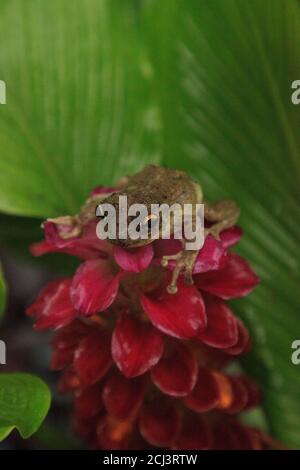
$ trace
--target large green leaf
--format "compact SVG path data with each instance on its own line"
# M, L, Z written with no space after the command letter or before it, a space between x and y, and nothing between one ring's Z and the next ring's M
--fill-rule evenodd
M135 4L129 0L9 0L2 0L0 6L0 76L6 83L8 104L0 106L0 210L14 214L45 217L70 212L76 212L92 187L100 183L111 183L121 176L143 166L146 162L159 160L158 141L160 134L158 110L153 94L153 71L138 35Z
M38 378L28 374L14 373L9 374L5 373L0 373L0 441L4 439L16 427L23 438L27 438L37 430L45 417L48 411L50 404L50 393L48 388L43 381Z
M299 448L300 436L298 413L300 406L300 372L291 362L291 342L300 335L299 319L300 305L298 289L300 278L299 224L300 218L299 198L300 170L300 108L291 104L291 82L300 77L299 46L300 42L299 3L295 0L218 0L153 1L146 12L148 34L153 48L153 60L158 71L155 75L164 78L157 82L163 111L165 163L188 170L202 183L206 196L212 200L233 196L239 203L242 210L241 222L246 234L240 246L241 252L249 259L261 278L261 284L250 297L233 305L250 327L254 340L253 352L245 362L245 367L264 387L264 404L272 434L291 446Z

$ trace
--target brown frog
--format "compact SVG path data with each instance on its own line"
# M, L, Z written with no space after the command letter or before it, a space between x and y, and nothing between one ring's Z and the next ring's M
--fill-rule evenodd
M148 165L137 174L121 179L118 185L118 191L108 195L95 196L89 199L76 217L51 219L57 223L64 223L73 224L73 230L68 233L68 237L80 235L80 226L95 217L95 206L101 203L109 203L113 205L118 213L120 195L127 196L128 206L135 203L144 204L148 209L148 215L142 223L150 228L152 220L151 205L164 203L170 206L175 203L180 205L189 204L204 204L204 216L207 221L212 222L211 226L205 229L205 236L210 234L219 240L220 232L234 225L238 219L240 211L233 200L223 200L211 205L204 201L201 186L183 171L166 168L155 165ZM186 248L186 240L183 236L182 241L183 250L174 255L164 256L161 261L162 266L167 267L169 261L173 259L176 263L172 275L171 281L167 288L168 292L172 294L177 293L177 279L182 272L187 283L192 283L192 272L199 250L191 250ZM150 236L146 239L133 239L129 236L125 239L108 240L115 244L128 248L143 246L153 241ZM171 228L171 235L176 231L174 224Z

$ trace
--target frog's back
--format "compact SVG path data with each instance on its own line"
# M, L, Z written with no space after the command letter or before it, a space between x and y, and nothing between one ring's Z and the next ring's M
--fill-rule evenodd
M166 203L172 204L176 202L181 203L194 202L195 198L195 182L183 171L162 167L155 165L147 165L142 171L130 177L129 181L123 189L123 191L131 195L135 194L135 199L145 203L155 203L159 204Z

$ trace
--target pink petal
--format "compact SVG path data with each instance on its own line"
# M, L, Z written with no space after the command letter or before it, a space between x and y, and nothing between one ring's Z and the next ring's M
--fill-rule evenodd
M61 252L76 256L79 258L88 260L105 256L113 250L110 244L104 240L100 240L97 236L96 232L97 220L95 216L95 219L84 226L80 235L68 239L63 238L64 229L63 225L56 224L50 221L45 221L44 226L45 240L53 247L52 251Z
M220 269L225 266L227 259L227 253L225 249L223 244L210 235L209 234L206 238L203 246L199 252L193 270L193 274L196 274L209 271L214 270Z
M75 352L74 359L74 370L78 374L80 381L83 386L88 386L93 384L100 380L105 375L112 363L110 348L110 338L105 332L99 331L94 331L81 340L78 347Z
M86 261L78 268L73 279L70 292L72 302L75 308L83 314L88 315L104 311L106 309L113 303L118 292L121 273L115 274L109 261L110 260L99 259Z
M197 286L202 289L208 292L224 299L230 299L245 296L250 293L259 281L259 279L249 266L245 260L236 254L230 254L229 259L225 267L217 271L212 271L205 273L196 275L194 279Z
M142 404L144 396L145 386L144 380L140 377L136 378L127 379L116 370L107 380L103 389L102 397L105 408L109 415L117 419L122 420L133 418Z
M149 324L145 324L141 322L136 318L128 314L123 314L119 320L113 334L112 341L112 352L113 358L121 372L127 377L133 377L144 374L148 370L152 368L159 360L163 353L163 337L161 333L155 329Z
M168 294L164 286L160 295L142 295L141 302L144 310L155 327L167 334L174 337L185 339L191 338L196 335L198 331L205 328L206 324L206 319L205 306L201 295L194 286L190 286L186 285L182 282L178 282L178 292L175 294Z
M152 445L160 447L170 447L179 433L181 421L178 409L173 405L171 403L160 400L159 405L156 401L149 404L143 408L139 418L139 430L144 439Z
M227 252L222 242L218 241L210 235L208 235L205 240L203 247L200 250L193 269L193 274L196 274L218 269L224 267L227 261ZM177 240L172 239L170 240L158 240L154 242L155 256L160 259L162 256L175 254L182 251L182 244ZM176 265L176 261L170 261L168 267L171 271Z
M186 345L178 343L172 345L165 358L162 358L158 364L151 370L151 374L152 380L161 391L171 396L184 396L190 394L197 380L198 368L197 362L192 352Z
M215 297L206 295L204 298L205 302L207 318L207 329L197 334L197 339L212 347L221 348L227 348L236 344L238 340L238 329L237 320L228 306L221 300Z
M101 257L105 257L112 252L112 248L111 244L104 240L100 240L97 236L96 231L96 227L98 222L95 216L95 220L91 221L82 227L82 234L66 238L63 236L69 233L73 228L63 223L56 223L50 220L45 221L43 225L44 229L45 240L31 245L30 248L31 253L35 256L40 256L44 254L55 252L62 252L83 259L93 259Z
M219 400L219 387L214 375L209 369L200 368L198 373L198 377L197 382L193 390L190 395L185 398L184 402L188 408L196 412L206 412L213 409L217 407Z
M41 241L33 244L32 244L29 246L29 250L32 255L36 257L38 257L48 253L51 253L57 251L55 247L53 247L53 245L44 240Z
M222 243L225 248L228 248L238 243L240 240L243 234L243 230L238 226L234 226L234 227L229 228L221 232L220 237Z
M90 196L96 196L100 195L104 197L105 197L117 191L117 188L113 187L97 186L91 191Z
M36 300L25 312L30 316L36 316L37 320L34 327L38 330L53 328L60 328L72 322L76 315L76 311L73 306L70 299L70 287L72 279L67 278L63 279L57 280L51 282L41 291Z
M152 244L150 244L140 248L130 249L125 249L119 246L115 246L113 253L115 260L118 264L124 271L133 272L137 273L142 271L146 269L150 264L153 258L153 249Z

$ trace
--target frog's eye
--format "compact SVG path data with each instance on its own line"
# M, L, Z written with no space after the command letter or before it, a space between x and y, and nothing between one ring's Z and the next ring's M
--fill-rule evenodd
M150 229L156 225L159 219L159 217L158 216L154 214L150 214L143 222L144 225L148 224L147 225L149 229Z

